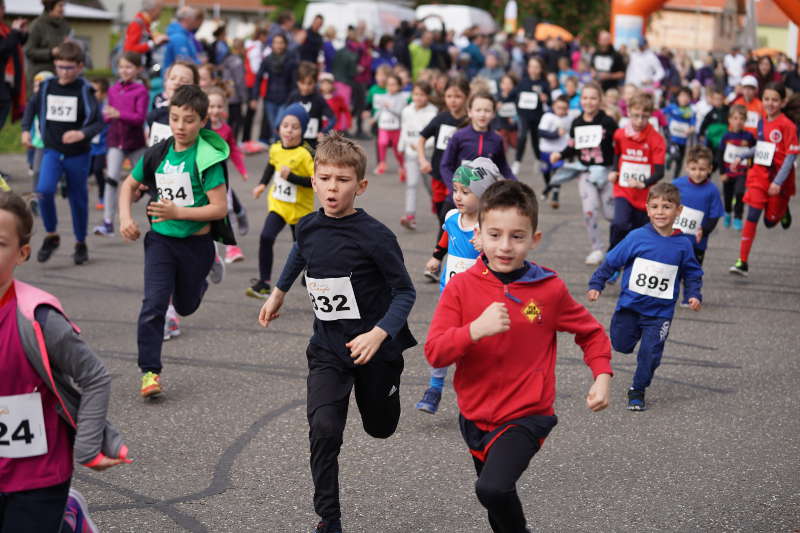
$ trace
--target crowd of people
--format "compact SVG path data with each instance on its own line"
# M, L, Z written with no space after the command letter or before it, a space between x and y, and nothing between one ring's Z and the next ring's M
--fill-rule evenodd
M65 33L47 33L47 50L22 21L0 26L0 66L10 63L15 77L0 79L0 128L20 92L22 47L32 70L22 121L22 143L29 148L34 194L27 200L12 192L0 192L0 366L0 397L14 407L1 426L12 436L0 446L0 531L87 531L93 527L81 494L70 490L73 459L97 471L130 461L121 437L105 419L111 379L54 296L14 279L14 269L28 259L35 214L46 230L36 260L46 263L61 245L55 199L59 191L68 198L75 241L74 264L89 262L90 174L97 182L98 239L144 240L144 296L137 326L139 393L144 399L162 395L162 343L180 335L180 319L198 310L209 284L222 282L226 266L246 259L235 238L248 232L251 217L230 185L228 161L247 182L246 154L265 165L252 197L268 196L258 248L258 275L244 293L266 300L257 318L265 328L279 318L285 295L301 275L316 320L308 349L308 415L317 533L341 533L337 462L353 389L365 431L376 439L392 436L399 420L403 352L417 343L406 322L417 296L394 231L354 204L368 191L366 142L374 140L376 177L395 171L406 190L401 228L417 232L418 184L424 183L441 229L431 237L431 258L420 269L427 281L439 283L441 295L424 343L431 381L415 408L434 415L440 406L448 366L455 365L460 428L475 463L477 496L495 532L528 531L515 484L558 420L554 415L556 331L572 332L594 377L585 402L593 412L608 406L611 349L630 354L638 344L637 367L627 392L627 409L645 411L645 394L660 364L676 305L701 310L703 262L717 223L741 233L740 253L729 272L746 277L757 225L790 227L800 116L800 76L797 63L739 52L691 61L684 52L652 51L644 40L615 49L606 31L593 44L498 33L431 31L425 21L401 24L394 35L371 36L362 22L338 37L320 15L305 29L286 11L248 40L229 39L221 23L208 44L194 37L205 16L195 7L181 7L164 35L152 29L162 7L158 0L146 0L113 57L116 79L84 79L85 50ZM560 209L562 185L577 179L588 243L585 264L597 267L587 286L588 301L597 300L609 284L619 283L620 295L608 331L578 302L555 272L527 259L542 237L538 222L541 209ZM275 239L288 224L294 243L276 282L273 277ZM45 2L46 25L63 17L63 2ZM134 211L145 210L151 229L141 229ZM600 216L611 222L608 239L601 233ZM524 158L528 138L536 163ZM14 179L18 194L31 190Z

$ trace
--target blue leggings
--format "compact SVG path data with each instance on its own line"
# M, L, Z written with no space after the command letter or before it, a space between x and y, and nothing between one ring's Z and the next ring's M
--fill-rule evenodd
M629 309L622 308L616 311L612 317L609 330L612 346L616 351L626 354L632 353L636 345L641 340L637 357L637 365L632 384L633 389L644 391L651 383L655 371L660 364L672 320L656 317L648 317Z
M41 164L37 189L40 199L39 206L45 228L48 233L56 232L58 221L55 204L55 195L61 175L66 175L68 195L72 216L73 231L77 242L84 242L86 237L88 224L88 189L87 182L90 169L91 157L89 152L71 156L67 156L55 150L45 148Z

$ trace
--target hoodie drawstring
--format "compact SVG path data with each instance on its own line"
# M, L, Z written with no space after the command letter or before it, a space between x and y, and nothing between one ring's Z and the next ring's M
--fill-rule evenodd
M504 285L504 295L511 300L519 304L523 303L522 302L521 300L514 296L509 292L509 286L505 284Z

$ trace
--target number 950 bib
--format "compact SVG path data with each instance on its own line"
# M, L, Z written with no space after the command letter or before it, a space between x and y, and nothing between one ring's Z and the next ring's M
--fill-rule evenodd
M306 276L307 289L316 317L323 321L331 321L343 319L357 319L361 318L350 277L326 278L319 279Z

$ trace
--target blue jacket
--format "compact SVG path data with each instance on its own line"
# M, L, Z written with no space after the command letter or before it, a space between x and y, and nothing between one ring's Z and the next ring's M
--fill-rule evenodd
M695 298L702 300L701 294L703 270L697 261L690 241L681 233L677 232L667 237L660 235L650 223L631 232L608 253L605 260L594 273L589 283L589 289L602 291L607 281L614 272L624 267L620 288L621 290L616 309L628 309L639 313L644 316L671 319L679 293L681 280L684 282L686 299Z
M724 214L724 210L719 191L710 178L700 184L695 184L686 176L675 179L672 183L680 190L682 206L704 212L701 227L704 235L698 244L692 234L690 241L696 249L703 250L707 248L708 237L713 230L719 218Z
M198 50L194 36L190 31L186 29L176 21L172 21L167 28L167 35L169 39L166 46L162 67L162 73L166 73L167 69L177 60L187 60L199 64Z
M668 121L669 141L674 144L685 145L688 139L688 135L675 134L679 131L695 126L696 118L695 114L690 106L682 108L675 103L672 103L663 109Z

